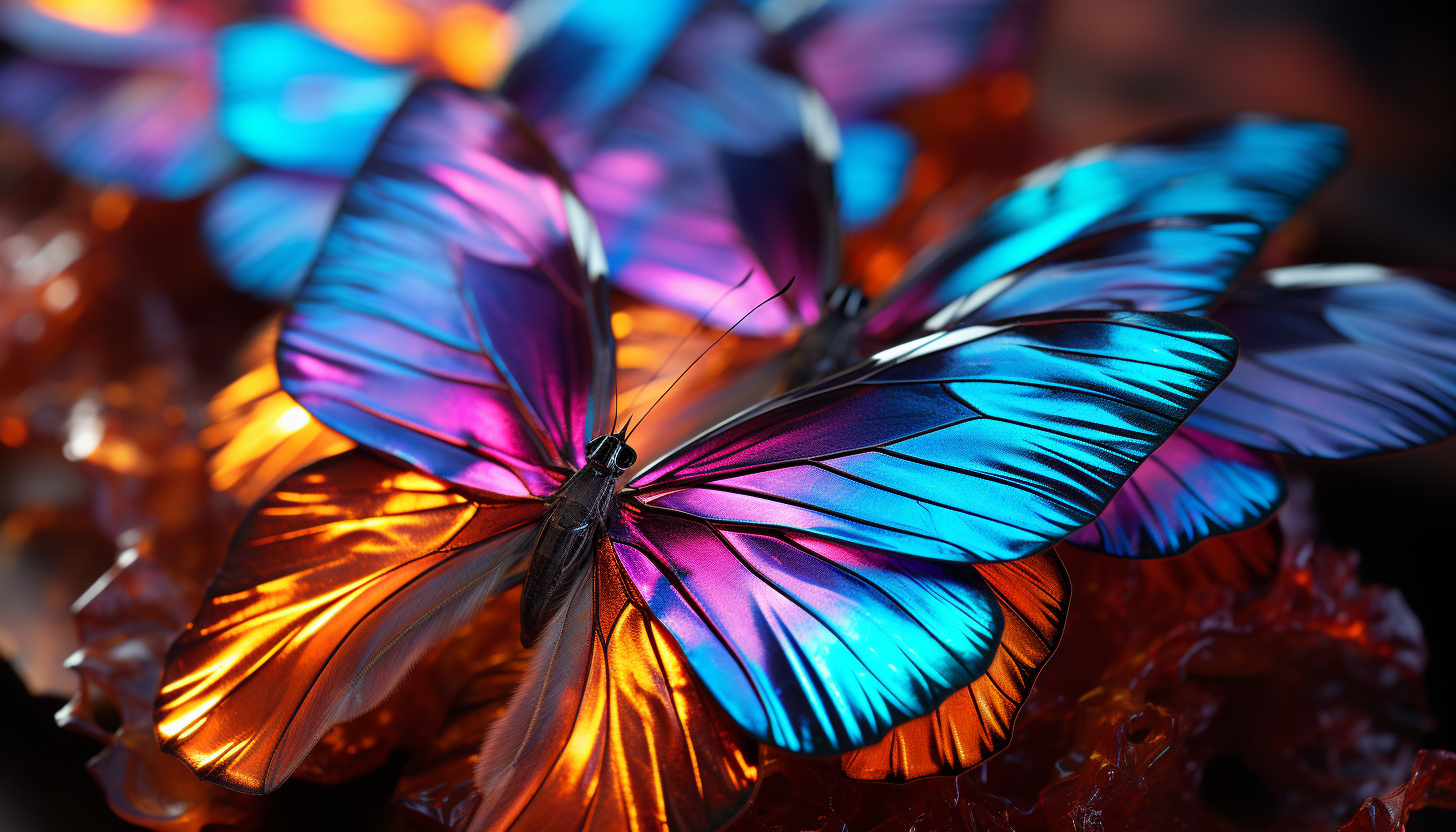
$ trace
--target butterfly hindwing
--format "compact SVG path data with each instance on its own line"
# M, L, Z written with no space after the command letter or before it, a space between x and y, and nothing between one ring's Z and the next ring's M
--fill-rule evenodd
M496 494L547 496L584 461L585 442L610 428L614 366L602 251L593 223L542 146L508 104L442 81L420 87L402 106L349 190L319 256L284 323L279 346L279 369L284 389L324 423L354 440L468 488Z
M715 830L732 819L750 799L757 778L758 744L737 729L693 678L681 647L634 595L608 542L601 540L594 568L588 569L536 645L532 663L504 715L492 725L478 760L476 782L482 796L471 827L472 832L560 829L606 832L652 825L670 829Z
M1004 622L1000 640L988 670L965 688L955 692L930 714L902 724L874 745L845 754L842 761L845 773L854 779L903 781L925 776L955 774L977 765L1009 743L1015 718L1031 690L1032 684L1059 642L1071 593L1071 582L1056 554L1050 551L1006 563L979 564L975 567L997 599Z
M233 288L272 302L286 301L295 294L324 239L343 194L345 181L286 172L265 170L250 173L225 186L208 200L202 220L202 233L210 256Z
M269 792L288 777L328 727L377 706L425 650L460 626L494 592L516 561L528 552L545 505L537 499L469 499L452 490L447 482L397 466L358 449L322 461L291 476L253 508L239 529L226 562L208 588L200 611L169 651L154 717L162 747L187 762L201 777L246 792Z
M1270 518L1283 502L1287 492L1280 464L1270 454L1183 425L1136 470L1094 522L1067 537L1067 542L1077 547L1123 557L1164 557L1180 554L1204 539L1249 528Z
M1278 269L1246 283L1212 316L1236 332L1245 347L1231 376L1190 419L1191 426L1242 444L1280 453L1327 458L1347 458L1407 449L1444 439L1456 431L1456 291L1399 271L1363 263Z

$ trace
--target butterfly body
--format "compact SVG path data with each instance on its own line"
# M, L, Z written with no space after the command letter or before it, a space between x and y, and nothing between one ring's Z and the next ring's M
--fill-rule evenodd
M790 360L787 376L786 389L793 389L846 368L858 360L859 335L863 326L862 313L867 305L867 298L858 287L841 284L831 291L824 305L824 314L801 337Z
M568 596L580 573L588 565L613 503L617 479L636 461L636 454L620 435L613 434L595 438L588 446L587 463L567 480L552 500L551 509L541 524L532 552L523 588L520 608L523 646L531 646Z

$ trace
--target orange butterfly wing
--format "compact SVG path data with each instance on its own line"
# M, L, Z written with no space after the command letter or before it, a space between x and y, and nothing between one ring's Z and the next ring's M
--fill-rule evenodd
M499 586L506 573L527 552L545 503L535 499L465 498L438 479L391 464L361 449L324 460L291 476L254 508L239 529L226 563L208 587L201 610L168 653L154 717L162 748L184 760L203 778L246 792L267 792L283 782L328 728L378 705L425 650L460 627Z
M531 667L506 712L493 726L479 757L476 782L481 795L471 832L521 832L554 829L606 832L628 829L716 830L736 816L753 796L759 759L757 744L733 724L690 675L686 659L672 637L631 593L608 540L599 545L595 569L584 577L536 646Z
M1021 560L976 566L1000 603L1005 621L1001 642L986 673L947 699L933 713L898 726L876 744L842 756L844 772L853 779L903 781L925 776L958 773L979 764L1008 744L1016 716L1041 668L1050 657L1059 640L1070 596L1070 580L1056 555L1049 551Z

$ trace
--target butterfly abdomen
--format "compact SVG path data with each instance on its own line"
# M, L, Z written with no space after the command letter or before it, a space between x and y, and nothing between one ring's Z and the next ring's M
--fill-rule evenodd
M551 510L541 525L529 563L521 597L521 639L524 646L530 647L566 599L589 560L614 498L616 480L635 459L635 453L617 436L600 437L589 446L588 464L572 475L552 499Z

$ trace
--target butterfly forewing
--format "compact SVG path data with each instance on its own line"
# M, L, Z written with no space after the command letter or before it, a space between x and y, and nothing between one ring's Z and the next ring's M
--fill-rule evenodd
M1014 191L997 201L966 229L908 266L906 279L874 305L866 325L866 334L878 343L892 342L917 330L924 321L948 305L1072 241L1151 220L1213 214L1239 217L1273 230L1336 169L1344 157L1345 132L1329 125L1289 122L1253 115L1211 126L1188 128L1162 135L1091 148L1052 163L1024 177ZM1166 307L1133 304L1125 307L1174 312ZM1048 309L1018 309L1017 314Z
M833 196L829 167L839 142L832 116L815 93L796 76L768 65L771 40L742 9L725 3L713 4L697 15L648 79L606 129L591 156L572 172L585 202L600 222L614 284L641 298L678 309L723 329L795 278L789 293L756 312L736 330L747 335L779 335L816 320L825 283L836 279ZM748 274L745 285L724 295Z
M599 281L605 266L594 224L547 152L507 103L441 81L421 87L403 104L348 192L337 220L284 325L278 351L283 388L324 423L354 440L470 489L502 495L549 496L584 459L585 442L609 429L614 367L605 288Z
M646 471L624 491L621 517L609 531L629 578L655 615L681 644L696 673L739 724L765 742L802 753L838 753L873 743L900 722L923 715L985 673L993 659L1002 626L1000 606L973 565L1034 555L1093 518L1138 464L1162 442L1230 369L1237 347L1225 330L1199 318L1131 313L1082 313L1042 316L925 338L758 408L682 448Z
M1067 537L1068 542L1080 548L1125 557L1165 557L1182 553L1207 538L1249 528L1270 518L1286 498L1286 487L1280 464L1272 455L1183 425L1136 470L1094 522Z

